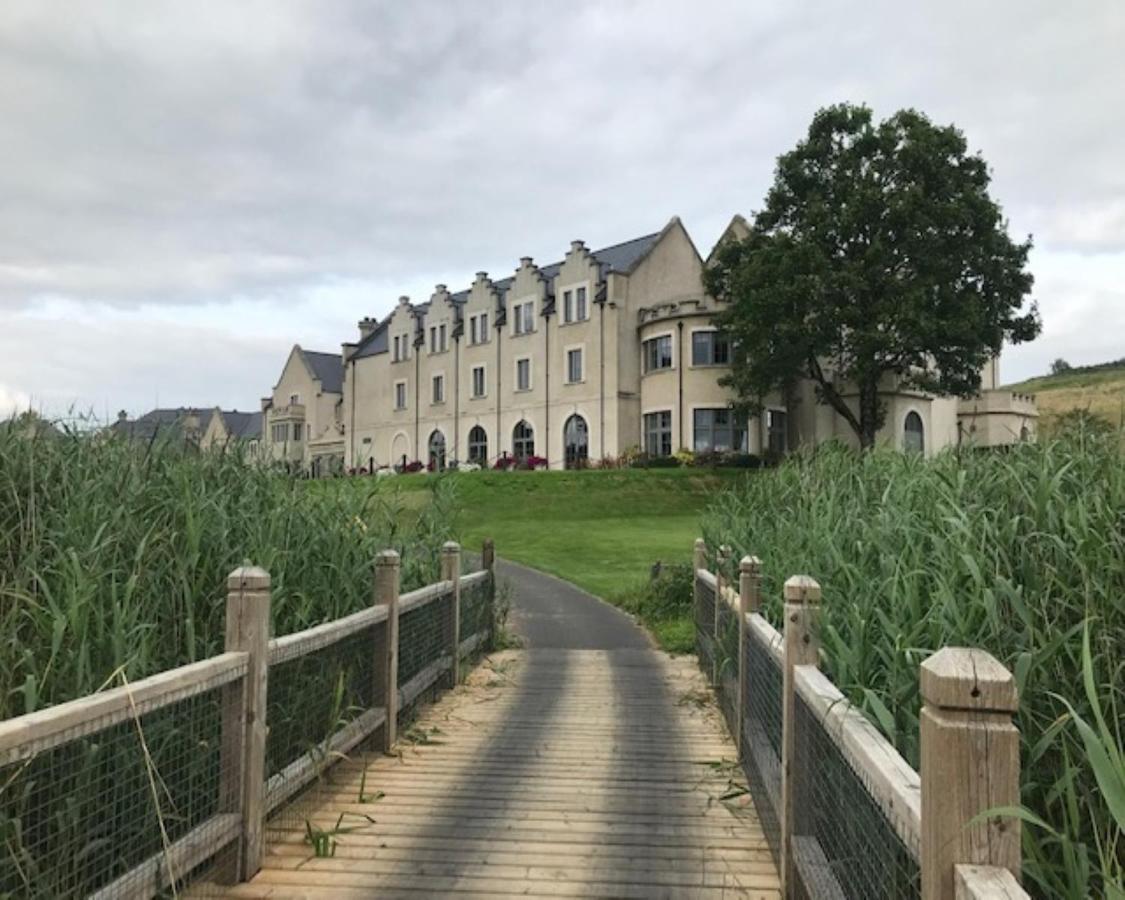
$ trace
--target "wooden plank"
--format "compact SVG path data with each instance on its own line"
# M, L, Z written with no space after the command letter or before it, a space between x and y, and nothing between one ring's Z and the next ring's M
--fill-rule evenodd
M450 669L451 661L449 655L443 655L429 664L414 676L398 690L399 708L404 708L410 704L428 688L438 680L442 673Z
M487 581L491 574L488 570L483 570L460 576L460 581L462 592L466 589L474 586L479 583Z
M799 884L804 891L800 895L823 900L847 900L847 899L817 838L806 835L794 835L792 839L794 863Z
M366 711L334 734L327 743L323 756L317 759L307 752L291 763L284 769L270 777L265 786L265 808L267 815L307 784L316 778L319 772L337 762L340 755L349 752L385 722L385 712L381 707Z
M121 898L152 897L171 884L173 878L179 879L210 858L239 837L242 823L238 813L223 813L210 818L170 845L167 850L154 855L114 881L89 896L89 900L115 900Z
M1024 890L1015 877L1008 869L992 866L982 866L962 864L954 867L955 889L955 900L1029 900L1029 894Z
M795 688L809 709L821 723L900 838L917 860L921 852L921 779L886 737L858 710L850 703L826 675L813 666L798 666L795 671Z
M376 624L385 620L387 616L387 608L383 606L373 606L351 615L298 632L272 639L269 643L269 665L275 666L295 658L315 652Z
M483 631L479 631L460 642L459 651L461 657L464 658L471 655L477 648L483 642L487 639L487 632Z
M131 684L57 705L35 712L0 722L0 766L23 760L87 734L91 734L135 717L144 715L237 680L246 674L249 656L244 652L230 652L154 675Z
M453 588L453 581L440 581L401 595L399 602L399 615L401 616L412 610L422 607L434 601L449 595Z

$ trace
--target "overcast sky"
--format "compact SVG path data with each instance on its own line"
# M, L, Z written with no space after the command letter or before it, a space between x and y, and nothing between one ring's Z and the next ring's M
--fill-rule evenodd
M292 343L327 351L355 338L357 319L387 313L401 293L423 301L438 282L465 288L479 269L503 278L528 254L542 264L559 259L575 237L596 248L654 231L679 214L705 255L733 213L751 214L761 205L777 155L793 147L818 107L840 101L867 102L880 119L907 105L961 128L994 169L993 191L1016 238L1034 235L1032 266L1045 329L1037 342L1005 351L1001 376L1009 382L1040 373L1058 355L1075 364L1125 357L1125 2L766 3L486 2L73 2L5 0L0 8L0 411L29 403L54 414L74 405L102 414L184 404L252 409L276 381Z

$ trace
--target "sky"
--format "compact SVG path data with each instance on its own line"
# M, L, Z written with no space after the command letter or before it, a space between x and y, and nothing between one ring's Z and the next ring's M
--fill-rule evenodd
M466 288L480 269L505 278L525 255L544 265L561 258L574 238L595 249L658 230L678 214L705 255L734 213L750 216L762 205L777 156L795 146L818 107L845 101L869 104L879 119L908 106L960 128L993 170L992 190L1015 238L1034 237L1031 265L1044 331L1035 342L1004 350L1001 377L1009 383L1044 372L1055 357L1085 365L1125 357L1125 2L765 2L392 2L57 2L6 0L0 8L0 413L30 406L55 416L76 409L104 417L175 405L256 409L278 378L292 344L327 352L357 338L357 320L387 314L401 294L425 301L437 283Z

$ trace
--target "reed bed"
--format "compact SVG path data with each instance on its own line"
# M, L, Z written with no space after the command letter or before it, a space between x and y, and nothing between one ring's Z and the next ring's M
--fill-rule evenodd
M1122 753L1125 707L1125 465L1117 436L1080 433L1047 443L1017 446L1005 453L947 453L931 460L887 450L860 455L834 445L755 477L718 497L705 516L703 531L710 548L729 543L738 557L751 552L763 559L768 616L779 623L781 583L789 574L808 573L823 586L822 641L831 678L918 767L919 663L944 644L987 648L1014 672L1021 696L1018 724L1022 735L1022 797L1025 843L1025 881L1033 893L1049 896L1120 896L1125 851L1125 758Z

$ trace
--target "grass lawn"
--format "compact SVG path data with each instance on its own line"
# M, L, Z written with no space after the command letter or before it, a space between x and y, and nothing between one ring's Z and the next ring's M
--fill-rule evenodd
M381 489L402 492L403 507L415 507L411 494L420 497L440 478L454 487L458 512L456 530L465 548L476 550L487 536L494 539L498 555L564 578L594 594L644 616L640 594L654 561L689 563L693 540L700 535L699 516L714 493L754 474L743 469L639 469L556 472L488 472L401 476L380 481ZM690 643L690 630L681 622L646 622L669 649L685 649Z
M1067 371L1056 375L1045 376L1008 386L1011 390L1035 394L1041 418L1040 422L1041 428L1048 432L1059 415L1074 409L1085 409L1104 418L1116 426L1122 425L1125 412L1125 366L1114 366L1108 368Z

